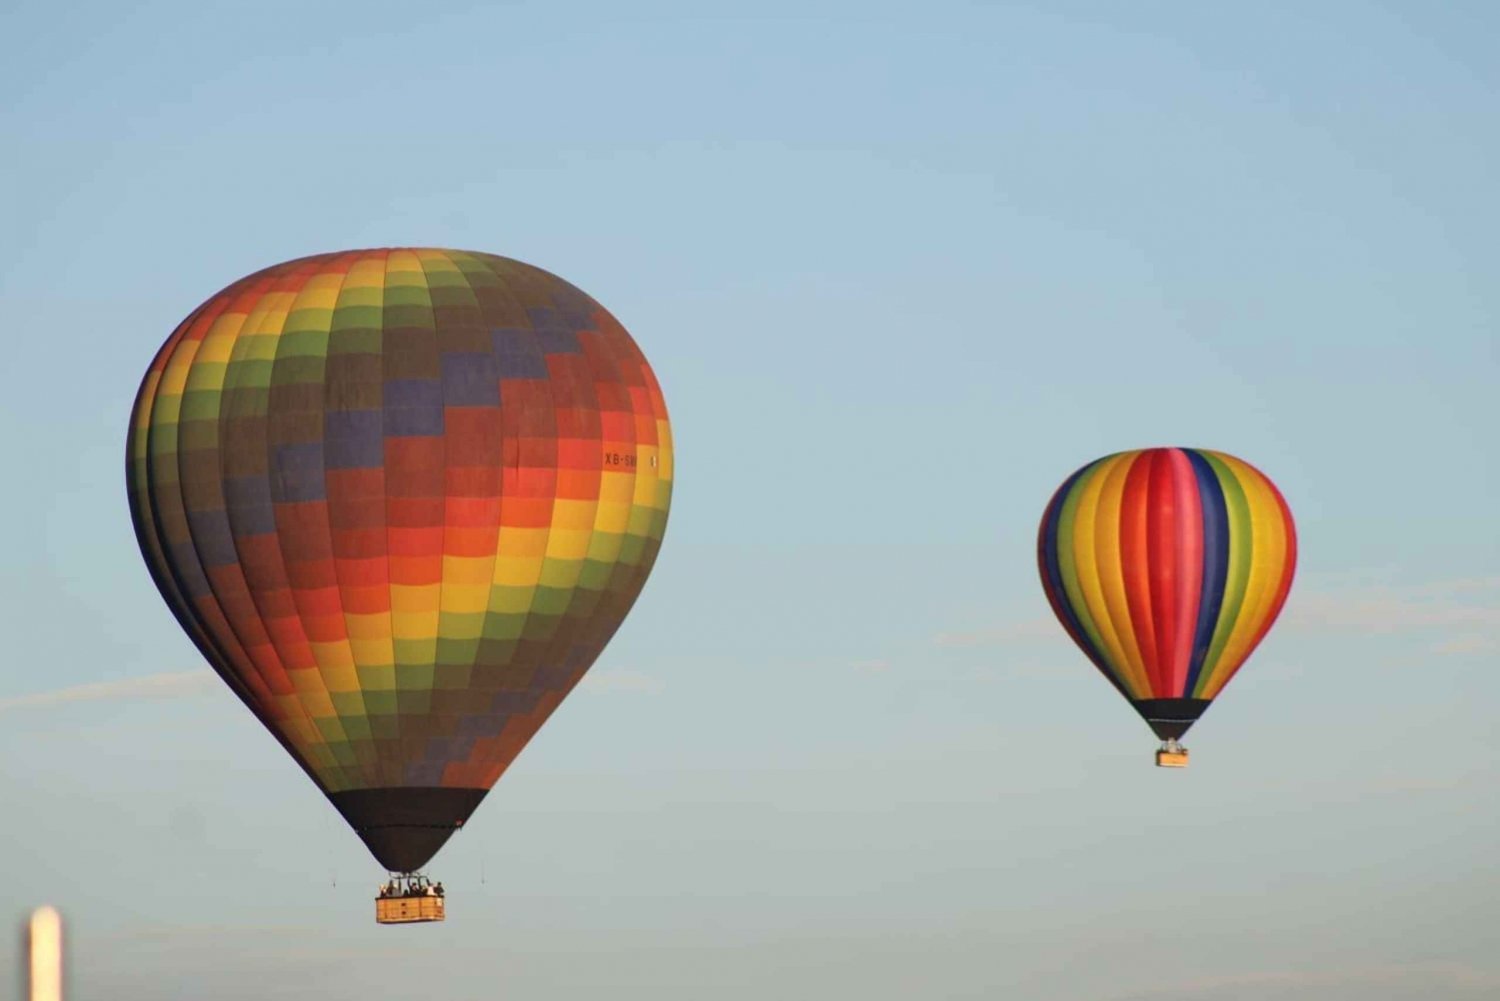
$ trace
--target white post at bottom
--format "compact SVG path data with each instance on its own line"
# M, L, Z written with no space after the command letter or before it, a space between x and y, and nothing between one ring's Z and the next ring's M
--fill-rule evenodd
M30 919L28 939L29 955L29 1001L62 1001L62 923L59 913L51 906L43 906L33 912Z

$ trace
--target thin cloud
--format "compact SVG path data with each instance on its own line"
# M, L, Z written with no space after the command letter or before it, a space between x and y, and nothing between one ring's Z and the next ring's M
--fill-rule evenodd
M977 630L939 633L933 640L937 646L949 648L972 648L998 645L1022 640L1048 638L1061 635L1060 627L1055 619L1040 617Z
M1350 587L1334 590L1294 593L1287 610L1287 622L1299 628L1341 631L1347 630L1388 634L1433 629L1460 629L1469 647L1454 646L1444 652L1468 652L1477 643L1488 646L1500 633L1500 578L1465 578L1406 586L1379 585Z
M1500 593L1500 576L1487 576L1485 577L1457 578L1420 585L1411 589L1418 593L1443 595L1479 592Z
M1495 651L1500 651L1500 640L1495 637L1476 633L1470 633L1453 637L1433 645L1431 652L1438 655L1462 655Z
M156 674L116 681L88 683L53 690L0 698L0 712L35 709L46 709L77 703L168 699L195 696L212 690L218 683L216 676L204 669Z
M1500 576L1467 577L1405 585L1361 583L1352 575L1316 590L1294 587L1282 619L1285 626L1293 629L1387 634L1427 631L1447 631L1451 634L1434 643L1433 653L1459 655L1500 649ZM1058 623L1050 617L1038 617L972 630L937 633L934 645L955 650L1005 645L1029 640L1054 638L1062 635Z
M850 662L850 667L857 672L866 673L878 673L888 671L891 666L890 661L883 659L868 659Z
M604 672L591 672L585 675L579 685L582 690L597 694L619 692L647 694L657 694L666 688L664 681L652 675L637 671L625 669L618 669Z
M1343 969L1292 971L1262 971L1216 977L1205 977L1121 995L1119 1001L1164 1001L1178 999L1238 1001L1251 998L1296 1001L1316 998L1320 1001L1369 998L1371 989L1379 990L1382 998L1396 999L1487 998L1500 986L1500 973L1453 964L1412 964Z

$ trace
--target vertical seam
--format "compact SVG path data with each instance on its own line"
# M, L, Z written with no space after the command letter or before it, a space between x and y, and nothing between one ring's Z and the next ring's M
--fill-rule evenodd
M225 482L225 464L224 433L225 407L231 387L231 380L236 371L235 352L241 349L251 311L265 293L264 289L254 292L255 299L249 306L245 317L234 333L219 390L218 412L215 421L215 440L214 459L217 470L217 486L223 506L222 513L228 534L229 543L235 554L235 571L240 577L260 628L265 632L265 624L246 573L238 538L235 533ZM246 652L246 660L267 683L267 688L275 699L275 687L262 671L250 652L242 629L225 610L225 623ZM182 466L183 452L181 448L179 411L179 446L174 456L178 469L178 487L181 492L185 523L196 552L196 536L193 532L192 519L187 512L187 501L183 487ZM268 647L277 664L278 669L291 681L278 649L270 643L267 635ZM250 277L269 281L284 274L283 268L272 268ZM225 607L204 565L204 577L222 611ZM219 295L242 294L240 287L250 284L247 278ZM290 696L296 696L294 687ZM196 362L196 356L189 368Z
M344 626L344 638L355 679L353 693L357 696L366 725L369 725L370 714L358 672L358 662L354 655L343 598L343 588L339 581L338 560L334 551L331 510L332 498L328 489L328 413L329 365L332 343L334 316L353 267L361 258L359 251L341 255L342 271L330 311L327 335L322 358L321 399L321 426L320 473L323 485L324 501L324 523L334 575L334 590L338 604L339 617ZM357 767L361 784L372 778L356 753ZM372 729L369 742L373 753L376 747ZM354 747L345 728L345 739Z
M499 535L504 516L503 409L504 402L500 390L500 365L495 353L494 335L478 289L473 285L471 271L476 269L493 274L484 264L468 253L444 250L443 254L454 266L474 302L475 321L483 334L493 382L494 404L492 404L495 438L485 444L493 446L493 454L486 459L492 463L494 509L495 515L487 559L488 569L483 577L484 605L480 612L479 628L468 667L468 691L484 691L483 682L475 675L480 671L481 653L486 641L486 633L493 616L494 573L499 554ZM464 757L446 762L444 768L458 760L467 761L473 754L474 738L461 736L461 724L452 735L452 739L466 741ZM465 713L465 719L470 715L487 716L490 710L488 706L480 713ZM445 549L446 545L446 521L445 517Z
M320 262L321 258L308 257L296 262L304 267L286 269L298 279L296 291L290 293L291 299L275 336L276 340L272 353L266 388L266 405L264 417L264 445L266 456L266 472L268 489L278 475L275 459L275 448L271 431L271 396L274 390L274 373L284 342L286 320L291 314L291 308L311 277L317 274L318 268L314 262ZM291 618L295 623L302 642L308 646L308 655L313 658L314 665L312 669L318 674L319 683L334 712L330 718L344 744L348 742L347 735L327 688L327 684L312 652L287 568L287 559L276 514L276 502L271 498L273 526L271 534L274 540L281 576L287 586L287 596L292 608ZM337 776L347 781L349 777L345 765L338 761L331 748L327 747L328 742L319 731L319 740L323 743L334 763L332 767ZM251 595L264 626L265 617L252 589ZM272 645L280 659L281 651L273 639ZM296 699L306 705L300 692L296 692ZM309 713L314 728L318 729L316 718ZM253 332L248 336L258 336L258 332ZM226 494L226 512L228 503Z

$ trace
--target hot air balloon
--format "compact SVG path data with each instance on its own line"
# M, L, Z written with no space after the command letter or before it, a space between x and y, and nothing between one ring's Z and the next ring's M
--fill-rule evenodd
M531 265L488 254L436 249L378 249L325 254L279 264L237 281L198 307L167 339L139 387L127 448L127 484L137 539L157 588L210 665L284 747L395 878L383 887L376 914L383 921L442 919L442 890L420 874L598 657L641 591L664 536L674 459L668 417L657 380L635 342L612 315L576 287Z
M1291 512L1271 481L1248 463L1221 452L1182 448L1157 448L1116 453L1088 464L1065 480L1048 505L1039 530L1038 559L1043 588L1062 627L1111 684L1130 702L1163 741L1156 763L1166 767L1185 767L1188 753L1179 740L1223 689L1267 633L1287 598L1296 564L1296 538Z

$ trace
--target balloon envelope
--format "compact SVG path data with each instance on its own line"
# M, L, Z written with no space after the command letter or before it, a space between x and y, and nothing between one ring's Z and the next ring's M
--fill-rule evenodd
M1286 600L1296 564L1295 527L1288 507L1273 483L1251 465L1224 453L1184 448L1155 448L1108 455L1078 470L1059 488L1046 509L1039 531L1038 560L1043 586L1054 611L1069 636L1164 740L1180 738L1216 697L1268 631Z
M200 306L169 337L141 383L127 448L130 503L138 540L159 591L212 666L318 784L389 871L416 871L443 845L599 655L641 591L663 537L672 486L672 439L659 384L635 343L613 316L582 292L551 274L507 258L452 250L394 249L325 254L277 265L235 283Z

